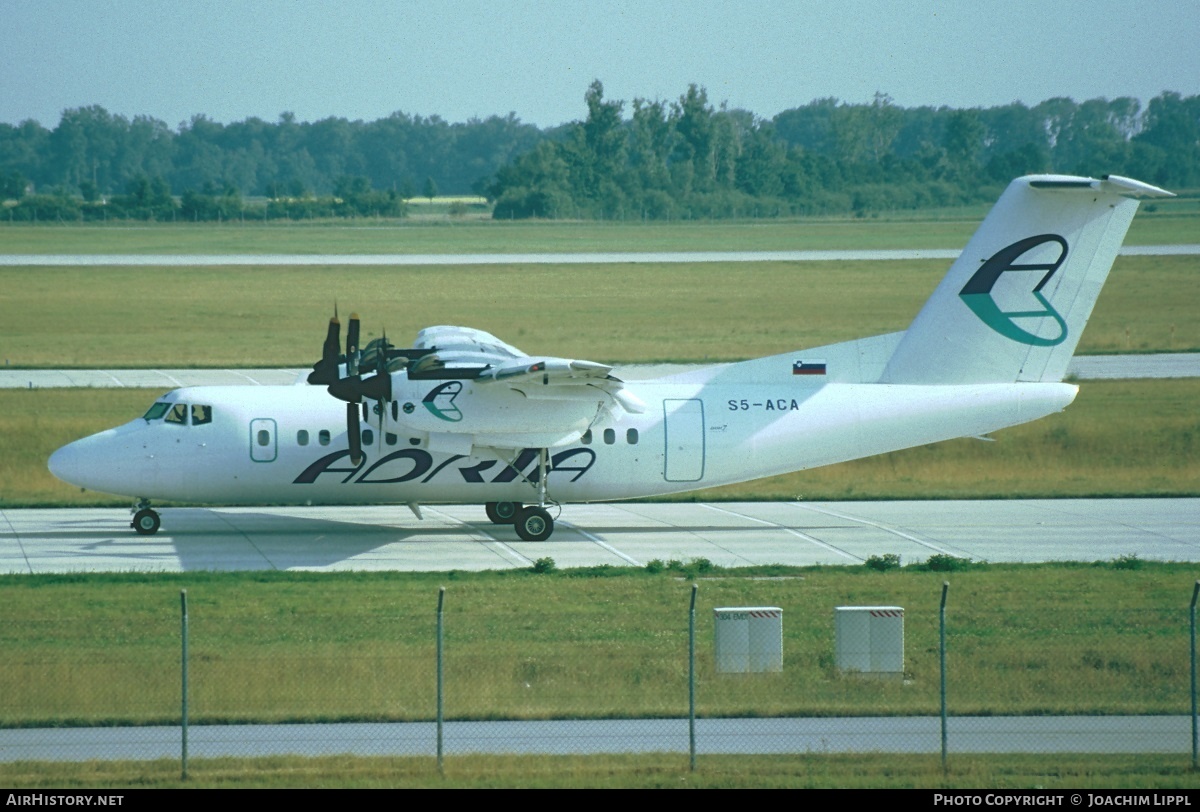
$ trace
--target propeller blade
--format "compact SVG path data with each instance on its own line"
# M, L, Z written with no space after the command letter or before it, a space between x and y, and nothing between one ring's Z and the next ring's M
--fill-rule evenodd
M380 456L382 458L386 434L386 421L388 408L387 401L379 400L376 405L379 415L378 440ZM390 381L390 375L387 376Z
M388 351L392 348L387 339L386 330L383 330L382 335L379 355L378 355L376 368L378 374L386 374L388 371Z
M327 330L327 336L323 346L322 360L336 364L340 351L340 321L336 313L335 307L335 314L330 320Z
M308 383L316 385L323 384L327 385L335 381L337 377L340 349L340 324L335 310L335 314L330 320L325 341L323 345L322 357L313 367L313 371L308 377Z
M358 374L359 370L359 351L360 321L357 313L352 313L350 319L347 334L346 359L347 359L347 371L350 376L354 376Z
M347 428L350 456L352 464L357 465L361 463L362 457L360 426L357 411L357 406L353 403L348 403L346 411L347 421Z
M377 372L383 371L387 365L387 353L392 347L387 341L386 336L371 340L362 351L360 362L360 369L372 369Z

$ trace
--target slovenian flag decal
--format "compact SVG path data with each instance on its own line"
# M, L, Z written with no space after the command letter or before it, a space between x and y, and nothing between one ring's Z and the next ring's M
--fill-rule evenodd
M795 361L793 364L793 375L826 375L826 361Z

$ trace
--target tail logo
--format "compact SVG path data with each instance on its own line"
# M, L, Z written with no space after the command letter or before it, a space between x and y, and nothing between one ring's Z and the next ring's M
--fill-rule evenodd
M1065 260L1068 252L1067 242L1060 236L1051 233L1023 239L1000 250L984 263L960 291L959 297L989 327L1009 339L1032 346L1056 346L1066 339L1068 331L1064 318L1049 304L1042 290ZM1002 310L993 295L993 288L1005 273L1041 272L1045 274L1030 292L1043 309L1025 310ZM1036 334L1019 325L1017 320L1041 333L1045 319L1052 319L1057 326L1057 335L1047 336Z

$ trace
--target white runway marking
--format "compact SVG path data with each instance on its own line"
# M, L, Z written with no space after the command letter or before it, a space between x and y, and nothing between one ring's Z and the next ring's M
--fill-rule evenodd
M622 559L632 566L639 567L643 566L642 563L606 543L598 537L573 525L569 522L560 519L557 526L569 528Z
M904 564L920 563L936 552L988 562L1109 561L1132 555L1145 560L1200 562L1200 499L1105 499L816 503L639 503L566 506L552 540L540 543L520 541L511 526L488 524L481 506L427 506L425 521L417 521L404 506L229 508L163 508L163 529L155 537L136 536L130 528L128 508L0 509L0 573L57 573L95 571L314 570L470 571L527 567L540 558L551 557L560 568L606 565L638 567L651 560L708 560L721 567L756 565L855 565L873 555L897 554Z
M784 532L795 536L805 541L842 556L850 562L857 563L862 563L862 559L823 542L816 538L787 526L773 522L748 516L709 504L704 504L703 507L722 512L747 520L779 528Z
M809 510L867 525L898 536L940 554L959 557L958 553L923 540L911 534L882 524L829 509L801 503L793 503L794 506L802 509Z

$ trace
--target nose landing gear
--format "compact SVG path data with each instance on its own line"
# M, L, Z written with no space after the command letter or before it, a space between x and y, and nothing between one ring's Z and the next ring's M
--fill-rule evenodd
M134 509L135 510L131 526L138 535L147 536L157 533L161 525L161 519L158 513L151 508L148 500L143 499L138 502Z

